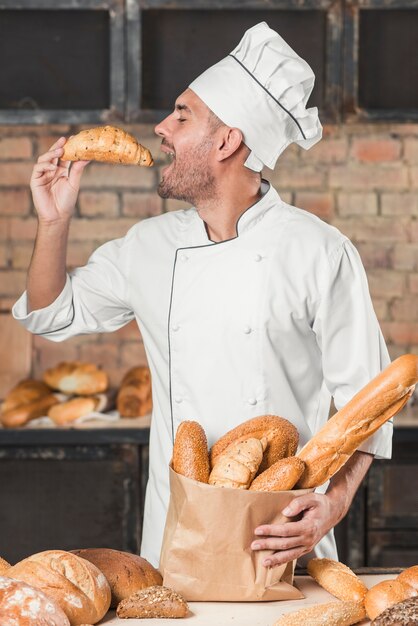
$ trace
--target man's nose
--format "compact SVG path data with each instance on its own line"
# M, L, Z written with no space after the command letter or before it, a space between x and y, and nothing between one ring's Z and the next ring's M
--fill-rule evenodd
M162 137L166 137L168 134L168 126L167 121L168 117L167 117L154 127L154 131L156 134Z

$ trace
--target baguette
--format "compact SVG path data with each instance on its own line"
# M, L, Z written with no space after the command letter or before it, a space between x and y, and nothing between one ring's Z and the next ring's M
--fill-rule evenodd
M172 463L173 470L177 473L197 481L204 483L208 483L209 477L209 456L206 436L204 430L201 425L194 421L184 421L179 426L177 430L174 445Z
M110 163L133 164L144 166L149 166L153 165L153 161L150 151L139 143L133 136L122 129L107 125L103 127L98 127L81 131L76 135L69 138L64 146L64 152L61 158L68 161L88 160L92 160Z
M339 601L317 605L302 609L293 613L284 614L280 619L275 622L274 626L349 626L357 623L365 618L364 606L360 603Z
M25 404L28 404L45 396L50 394L51 390L44 382L32 379L27 379L19 382L6 396L2 406L2 413L19 407Z
M309 561L307 567L308 572L317 583L330 593L340 600L356 602L363 602L367 592L367 588L351 569L342 563L326 558L314 558Z
M255 478L250 485L249 489L255 491L282 491L291 490L300 478L304 470L305 466L304 462L298 458L293 456L285 458L279 460Z
M366 611L368 617L373 620L389 607L417 595L417 591L410 586L409 584L400 582L399 580L386 580L377 584L368 590L364 600L364 604Z
M54 421L56 425L61 426L71 423L80 418L92 412L97 408L99 401L99 397L79 397L63 402L51 407L48 411L48 417Z
M117 397L117 409L121 417L140 417L146 415L152 411L152 396L151 377L149 368L145 366L139 366L130 369L125 375L121 382Z
M398 358L379 374L362 389L340 410L328 421L325 425L302 449L297 456L306 463L306 469L298 484L298 488L316 488L331 478L348 460L360 445L388 420L401 410L411 395L418 380L418 355L408 354Z
M46 416L49 409L60 401L51 393L49 395L43 396L37 400L10 410L0 414L0 420L5 428L14 428L26 425L31 420L42 416Z

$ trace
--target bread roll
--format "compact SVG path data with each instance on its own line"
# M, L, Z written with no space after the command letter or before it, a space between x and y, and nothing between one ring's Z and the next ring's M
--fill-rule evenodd
M372 622L372 626L418 626L418 597L413 597L392 606L386 609Z
M368 590L364 583L361 581L351 569L342 563L326 558L314 558L309 561L307 567L308 572L316 582L326 590L337 598L344 601L363 602L365 596Z
M68 395L92 395L103 392L108 388L108 376L104 371L100 370L94 364L75 361L73 362L61 362L56 366L45 371L43 376L44 382L52 388L60 391Z
M275 463L262 473L257 476L252 482L249 489L256 491L282 491L291 490L300 478L304 470L305 464L298 458L293 456L281 459Z
M360 603L339 601L317 605L302 609L293 613L284 614L279 620L275 622L274 626L349 626L357 623L365 618L364 606Z
M32 402L17 407L0 414L0 420L5 428L14 428L23 426L33 419L47 415L49 409L60 401L51 393Z
M150 151L139 143L133 136L122 129L107 125L103 127L97 127L81 131L76 135L69 138L64 146L64 153L61 160L68 160L72 161L83 160L93 160L111 163L132 164L144 166L149 166L153 165L153 161Z
M92 412L97 408L99 401L97 397L79 397L55 405L48 410L48 415L58 426L62 426L75 421L75 420Z
M130 369L122 380L117 397L117 409L121 417L140 417L146 415L152 411L152 397L151 376L149 368L145 366L141 366Z
M162 578L159 572L145 559L135 554L107 548L89 549L73 550L72 553L87 560L95 565L105 576L110 586L112 596L111 601L111 607L116 608L120 601L128 597L135 592L154 585L162 585Z
M70 626L69 620L58 604L40 590L33 587L23 582L6 577L0 576L0 622L1 626Z
M0 576L4 576L6 572L11 566L11 564L1 557L0 558Z
M163 586L153 586L146 589L136 592L129 597L121 601L117 608L116 614L120 618L181 618L186 616L189 610L187 602L182 596L171 589Z
M67 616L72 626L78 626L84 623L90 623L94 624L103 618L110 606L111 594L109 585L103 573L92 563L69 552L58 550L50 550L35 554L19 562L8 570L8 576L25 582L41 590L58 604Z
M368 617L372 620L382 613L385 609L406 599L417 595L417 591L407 584L396 580L387 580L379 583L372 587L367 593L364 600L365 607Z
M194 421L183 421L178 427L176 434L173 451L172 465L174 472L204 483L208 483L209 477L209 459L207 441L204 430L201 425Z
M400 582L405 583L412 587L418 592L418 564L417 566L413 566L404 570L403 572L398 575L397 580Z
M250 437L259 439L266 437L268 445L258 471L261 473L280 459L286 457L295 455L299 438L298 432L294 425L284 418L273 415L264 415L250 419L229 431L223 436L213 445L210 453L211 467L215 466L216 458L232 443L238 441L242 441Z
M51 390L44 382L32 379L25 379L27 380L20 381L6 396L2 406L2 412L4 412L12 410L23 405L31 403L51 393Z
M297 456L306 463L306 469L298 484L299 488L315 488L323 484L335 474L347 461L360 445L367 439L384 423L401 410L411 395L418 380L418 355L408 354L398 358L354 396L345 406L332 417L328 421L324 426L304 447Z
M243 489L248 489L251 482L256 474L262 460L264 451L266 449L267 441L264 437L260 439L254 438L249 438L243 441L234 442L221 454L217 457L213 468L209 477L209 484L221 487L225 487Z

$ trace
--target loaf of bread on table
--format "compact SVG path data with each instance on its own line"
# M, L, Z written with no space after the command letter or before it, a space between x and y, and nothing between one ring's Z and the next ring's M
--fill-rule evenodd
M90 397L78 397L52 406L48 411L48 417L55 422L56 425L61 426L71 423L80 418L91 413L97 409L99 402L99 398L94 396Z
M152 410L152 398L151 375L148 366L139 366L131 369L127 372L121 382L116 401L118 411L121 417L140 417L149 414Z
M173 449L172 468L177 473L200 482L208 483L209 479L209 456L206 435L201 425L194 421L184 421L178 426Z
M342 563L328 558L313 558L308 563L307 568L308 572L316 582L326 590L337 598L344 601L363 602L368 589L362 581L356 575L351 569Z
M49 409L60 402L50 391L49 395L45 395L34 401L24 404L0 414L0 420L5 428L15 428L23 426L32 420L47 415Z
M294 425L284 418L274 415L263 415L248 420L229 431L216 442L211 448L210 455L211 467L215 466L216 458L232 443L242 441L250 437L260 439L263 437L267 439L267 448L259 468L258 472L261 473L276 462L282 458L294 455L297 449L299 438L298 432Z
M26 379L21 381L13 388L10 391L6 396L2 405L2 412L6 412L27 404L31 403L43 397L51 394L51 390L44 382L32 379Z
M397 576L397 581L407 584L413 588L418 592L418 565L416 565L406 569Z
M376 619L371 622L372 626L418 626L418 597L413 597L393 605L382 612Z
M11 564L1 557L0 558L0 576L2 576L6 575L6 571L11 567Z
M266 438L262 437L261 439L255 438L250 438L232 443L224 452L217 456L213 467L209 477L209 484L221 487L225 487L243 489L248 489L257 472L262 460L267 444Z
M103 573L92 563L69 552L58 550L49 550L32 555L13 566L7 572L8 577L23 581L42 591L53 599L61 608L67 616L72 626L78 626L84 623L94 624L101 620L110 607L111 593L109 585Z
M402 409L411 395L418 380L418 355L408 354L398 358L372 380L326 423L322 429L304 446L297 456L305 462L306 468L298 484L299 488L314 488L320 486L333 476L348 460L361 444L373 434L382 425Z
M77 361L71 362L61 362L56 366L45 370L43 377L44 382L50 387L63 393L69 395L92 395L106 391L108 384L108 377L106 373L98 368L94 364Z
M133 594L119 603L116 613L119 618L181 618L186 617L189 611L187 602L182 596L171 589L164 586L153 586L137 592Z
M297 457L293 456L281 459L275 463L255 478L250 485L249 489L255 491L282 491L291 490L299 480L304 470L305 465L303 461Z
M274 626L350 626L357 623L365 618L365 610L361 603L337 601L308 607L292 613L284 614L279 620L274 623Z
M110 586L111 592L111 607L116 608L121 601L138 591L151 586L162 585L162 577L158 570L153 567L147 560L135 554L107 548L94 548L90 549L71 550L72 553L87 560L95 565L105 576Z
M33 587L24 582L7 577L0 576L0 622L1 626L70 626L70 622L66 615L57 603L40 590Z
M108 125L85 130L69 138L64 146L63 160L75 161L80 160L92 160L111 163L141 165L142 166L149 166L153 165L153 161L150 151L139 143L136 138L122 129Z
M417 591L408 584L395 579L396 580L388 580L378 583L368 590L364 600L364 604L366 611L368 617L372 620L374 619L389 607L402 601L412 597L417 596Z

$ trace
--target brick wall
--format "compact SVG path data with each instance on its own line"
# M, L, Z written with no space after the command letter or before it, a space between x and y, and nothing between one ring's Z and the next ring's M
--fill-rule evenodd
M267 176L285 200L314 213L340 229L357 247L365 265L376 312L393 358L407 351L418 351L418 124L364 124L325 127L323 140L308 152L293 145L283 153L274 172L266 171ZM159 166L164 164L159 148L160 141L153 133L153 125L133 125L124 127L143 140L153 153L157 167L139 172L135 168L91 163L84 174L76 214L71 227L68 260L69 267L84 264L93 250L108 239L122 236L136 220L183 207L183 203L159 198L155 191L159 178ZM29 181L33 163L59 136L73 134L84 127L53 125L49 126L2 126L0 132L0 311L6 314L24 288L26 271L30 259L36 227L36 219L30 196ZM88 359L100 364L109 371L113 384L117 384L127 367L147 361L136 325L130 324L116 333L78 337L58 345L38 337L32 337L32 374L38 376L43 369L61 359Z

